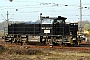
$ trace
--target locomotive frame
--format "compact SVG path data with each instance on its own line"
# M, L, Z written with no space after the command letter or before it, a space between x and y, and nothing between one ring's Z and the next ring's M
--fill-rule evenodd
M78 40L77 35L78 27L78 23L71 23L67 24L65 21L67 18L61 16L55 17L48 17L50 16L43 17L41 14L40 17L41 23L39 24L27 24L23 23L15 24L9 24L8 27L8 34L4 36L6 37L4 38L6 42L9 42L14 43L12 42L17 43L21 43L21 46L24 42L27 43L32 43L30 44L34 43L38 43L36 44L40 43L42 45L49 45L51 46L56 45L69 44L74 45L78 45L80 40Z

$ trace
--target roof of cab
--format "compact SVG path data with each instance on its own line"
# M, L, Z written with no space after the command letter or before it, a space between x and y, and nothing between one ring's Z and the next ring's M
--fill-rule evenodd
M41 19L56 19L54 20L59 19L67 20L66 19L68 18L60 16L56 17L52 17L46 16L47 17L43 16L42 15Z

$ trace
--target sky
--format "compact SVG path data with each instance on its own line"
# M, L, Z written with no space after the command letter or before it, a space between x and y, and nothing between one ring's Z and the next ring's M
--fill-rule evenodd
M62 16L67 18L67 20L65 21L71 22L71 21L75 22L80 21L80 0L14 0L11 2L8 0L0 0L0 22L2 22L6 20L7 18L7 10L9 14L8 17L10 22L11 21L35 21L40 19L39 16L40 18L40 14L41 12L43 16L48 16L53 17ZM90 22L90 0L81 0L82 2L82 20L89 20ZM65 6L66 5L68 6ZM88 8L85 8L86 7ZM17 10L19 11L16 11Z

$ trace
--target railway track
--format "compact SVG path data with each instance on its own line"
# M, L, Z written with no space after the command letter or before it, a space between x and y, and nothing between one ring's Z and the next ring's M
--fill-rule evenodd
M37 49L35 48L46 49L51 49L51 47L49 46L45 46L33 45L29 45L25 44L21 46L22 45L13 43L12 44L10 43L5 43L5 41L0 39L0 44L3 46L7 47L20 48L24 48L29 49L27 48L31 48L35 49L33 48ZM72 50L80 50L78 51L83 50L90 50L90 42L86 42L88 43L83 43L78 46L53 46L52 49L59 49Z
M47 46L43 46L31 45L22 45L22 46L18 44L19 45L7 43L2 45L4 46L16 48L21 48L30 49L28 48L37 49L61 49L74 51L78 51L82 50L82 51L86 50L90 50L90 44L87 45L89 46L84 46L84 44L82 44L79 46L52 46L54 47ZM85 43L85 45L86 45L86 44Z

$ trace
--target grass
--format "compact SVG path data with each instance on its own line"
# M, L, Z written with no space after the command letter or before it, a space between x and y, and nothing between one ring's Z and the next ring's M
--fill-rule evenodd
M9 60L89 60L90 58L90 53L89 55L90 51L89 50L87 54L87 51L81 51L83 52L79 51L72 51L66 50L62 49L64 50L58 49L48 49L50 48L46 49L48 48L44 49L39 49L31 48L33 49L29 48L31 49L21 48L14 48L8 47L9 48L2 47L4 48L0 48L0 53L2 50L2 53L0 55L0 59Z

